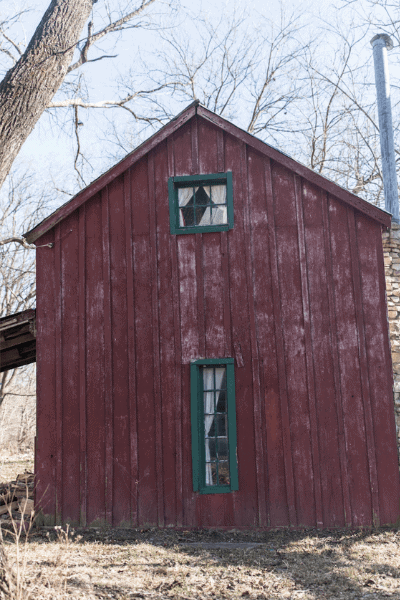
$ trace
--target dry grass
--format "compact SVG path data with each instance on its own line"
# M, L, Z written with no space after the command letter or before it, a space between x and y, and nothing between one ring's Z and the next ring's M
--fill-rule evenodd
M34 465L34 461L33 452L27 452L24 454L18 454L8 453L3 448L0 452L0 483L6 483L15 480L18 474L23 474L26 470L33 471Z
M222 598L273 599L364 599L400 598L400 533L395 530L358 531L254 532L183 532L148 530L94 530L82 529L68 536L58 530L41 530L32 531L24 553L26 563L24 573L26 588L34 599L108 599L127 600L131 598L167 599L218 599ZM11 563L15 554L15 542L10 538L6 545L6 551Z
M257 600L289 599L294 600L355 599L376 600L385 598L400 599L400 530L352 531L276 531L272 532L136 530L96 529L80 529L68 534L59 529L33 529L27 539L23 535L16 541L17 523L12 526L3 524L4 544L9 567L17 576L20 591L5 600L94 600L142 598L156 600L218 600L223 598ZM20 473L33 468L33 455L2 455L0 459L0 482L13 480Z

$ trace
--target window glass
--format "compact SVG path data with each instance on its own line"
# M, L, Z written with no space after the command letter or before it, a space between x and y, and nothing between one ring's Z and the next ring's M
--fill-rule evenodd
M172 234L190 234L199 232L203 233L219 231L227 231L234 227L233 208L233 185L232 172L205 175L181 176L169 178L168 187L170 210L170 228Z
M234 360L230 358L197 359L191 363L191 408L193 489L203 494L220 493L227 493L238 490L238 472L236 452L236 425Z
M228 457L229 447L227 417L226 394L226 367L204 366L202 370L203 372L203 390L204 430L205 458L205 486L225 485L229 485L230 481L230 477Z
M228 224L228 220L226 200L226 184L212 186L206 185L178 188L179 222L180 227L193 227L211 225L223 225Z

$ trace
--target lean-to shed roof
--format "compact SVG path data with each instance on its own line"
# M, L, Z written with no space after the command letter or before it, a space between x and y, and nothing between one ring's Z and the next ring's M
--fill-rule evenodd
M27 310L0 318L0 372L6 371L21 366L29 364L36 361L36 314L35 309L29 309Z
M227 133L241 140L249 146L324 190L385 226L390 228L391 214L356 196L325 177L320 175L271 146L248 133L204 107L195 101L156 133L97 179L27 233L23 235L29 243L33 243L45 233L52 228L135 163L184 124L196 115L207 120Z

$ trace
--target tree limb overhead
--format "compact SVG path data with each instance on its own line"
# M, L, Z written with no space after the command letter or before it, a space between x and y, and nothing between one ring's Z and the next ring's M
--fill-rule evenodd
M52 0L24 53L17 62L8 72L0 84L0 188L3 183L22 145L33 129L36 123L58 89L65 76L81 31L90 14L92 7L92 0Z

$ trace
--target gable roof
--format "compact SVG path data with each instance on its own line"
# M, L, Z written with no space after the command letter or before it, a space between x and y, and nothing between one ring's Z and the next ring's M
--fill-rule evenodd
M387 227L390 227L391 219L391 214L358 197L337 184L291 158L287 155L248 133L204 107L196 100L156 133L139 146L118 163L112 167L28 232L22 235L31 244L74 211L85 202L134 164L155 147L197 114L199 116L209 121L227 133L241 140L254 149L304 178Z

